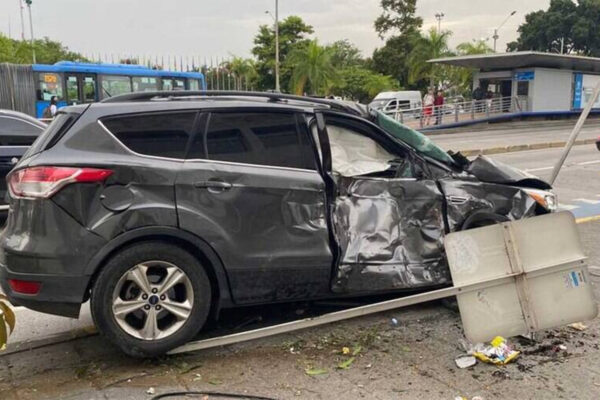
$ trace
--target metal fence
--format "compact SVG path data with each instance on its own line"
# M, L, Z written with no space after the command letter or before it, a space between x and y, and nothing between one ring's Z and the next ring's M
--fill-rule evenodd
M31 66L4 63L0 63L0 109L9 109L19 111L31 115L35 115L35 103L34 105L35 91L33 73Z
M412 109L384 110L383 112L393 117L402 123L413 128L426 128L430 126L451 124L466 121L488 118L493 116L524 111L527 111L527 98L514 97L501 97L489 99L465 101L461 102L452 102L437 106L413 108Z

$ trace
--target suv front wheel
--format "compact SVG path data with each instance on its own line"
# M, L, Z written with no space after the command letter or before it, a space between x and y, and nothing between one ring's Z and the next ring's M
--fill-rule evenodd
M135 244L124 249L111 258L100 273L92 289L91 302L92 315L99 330L126 353L135 356L155 356L160 355L193 339L205 322L210 311L211 291L210 282L203 267L193 255L179 247L167 243L154 241Z

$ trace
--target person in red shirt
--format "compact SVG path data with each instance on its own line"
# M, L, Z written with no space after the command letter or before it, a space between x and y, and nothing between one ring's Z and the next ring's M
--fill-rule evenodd
M440 125L442 121L444 98L443 92L442 90L438 90L434 99L434 104L435 114L436 118L435 125Z

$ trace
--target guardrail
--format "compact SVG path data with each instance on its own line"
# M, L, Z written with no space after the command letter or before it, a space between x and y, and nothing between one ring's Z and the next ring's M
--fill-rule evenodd
M527 111L527 99L516 97L501 97L497 98L459 102L452 102L437 106L413 108L414 109L403 109L395 111L383 111L400 122L412 128L426 128L430 126L442 125L487 118L497 115L508 113Z

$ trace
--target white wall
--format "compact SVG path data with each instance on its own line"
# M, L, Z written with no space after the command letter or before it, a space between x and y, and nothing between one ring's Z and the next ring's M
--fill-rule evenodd
M573 86L573 71L569 70L565 70L538 68L534 68L535 75L533 80L530 85L529 92L529 111L566 111L571 110L572 106ZM512 86L516 91L516 84Z

